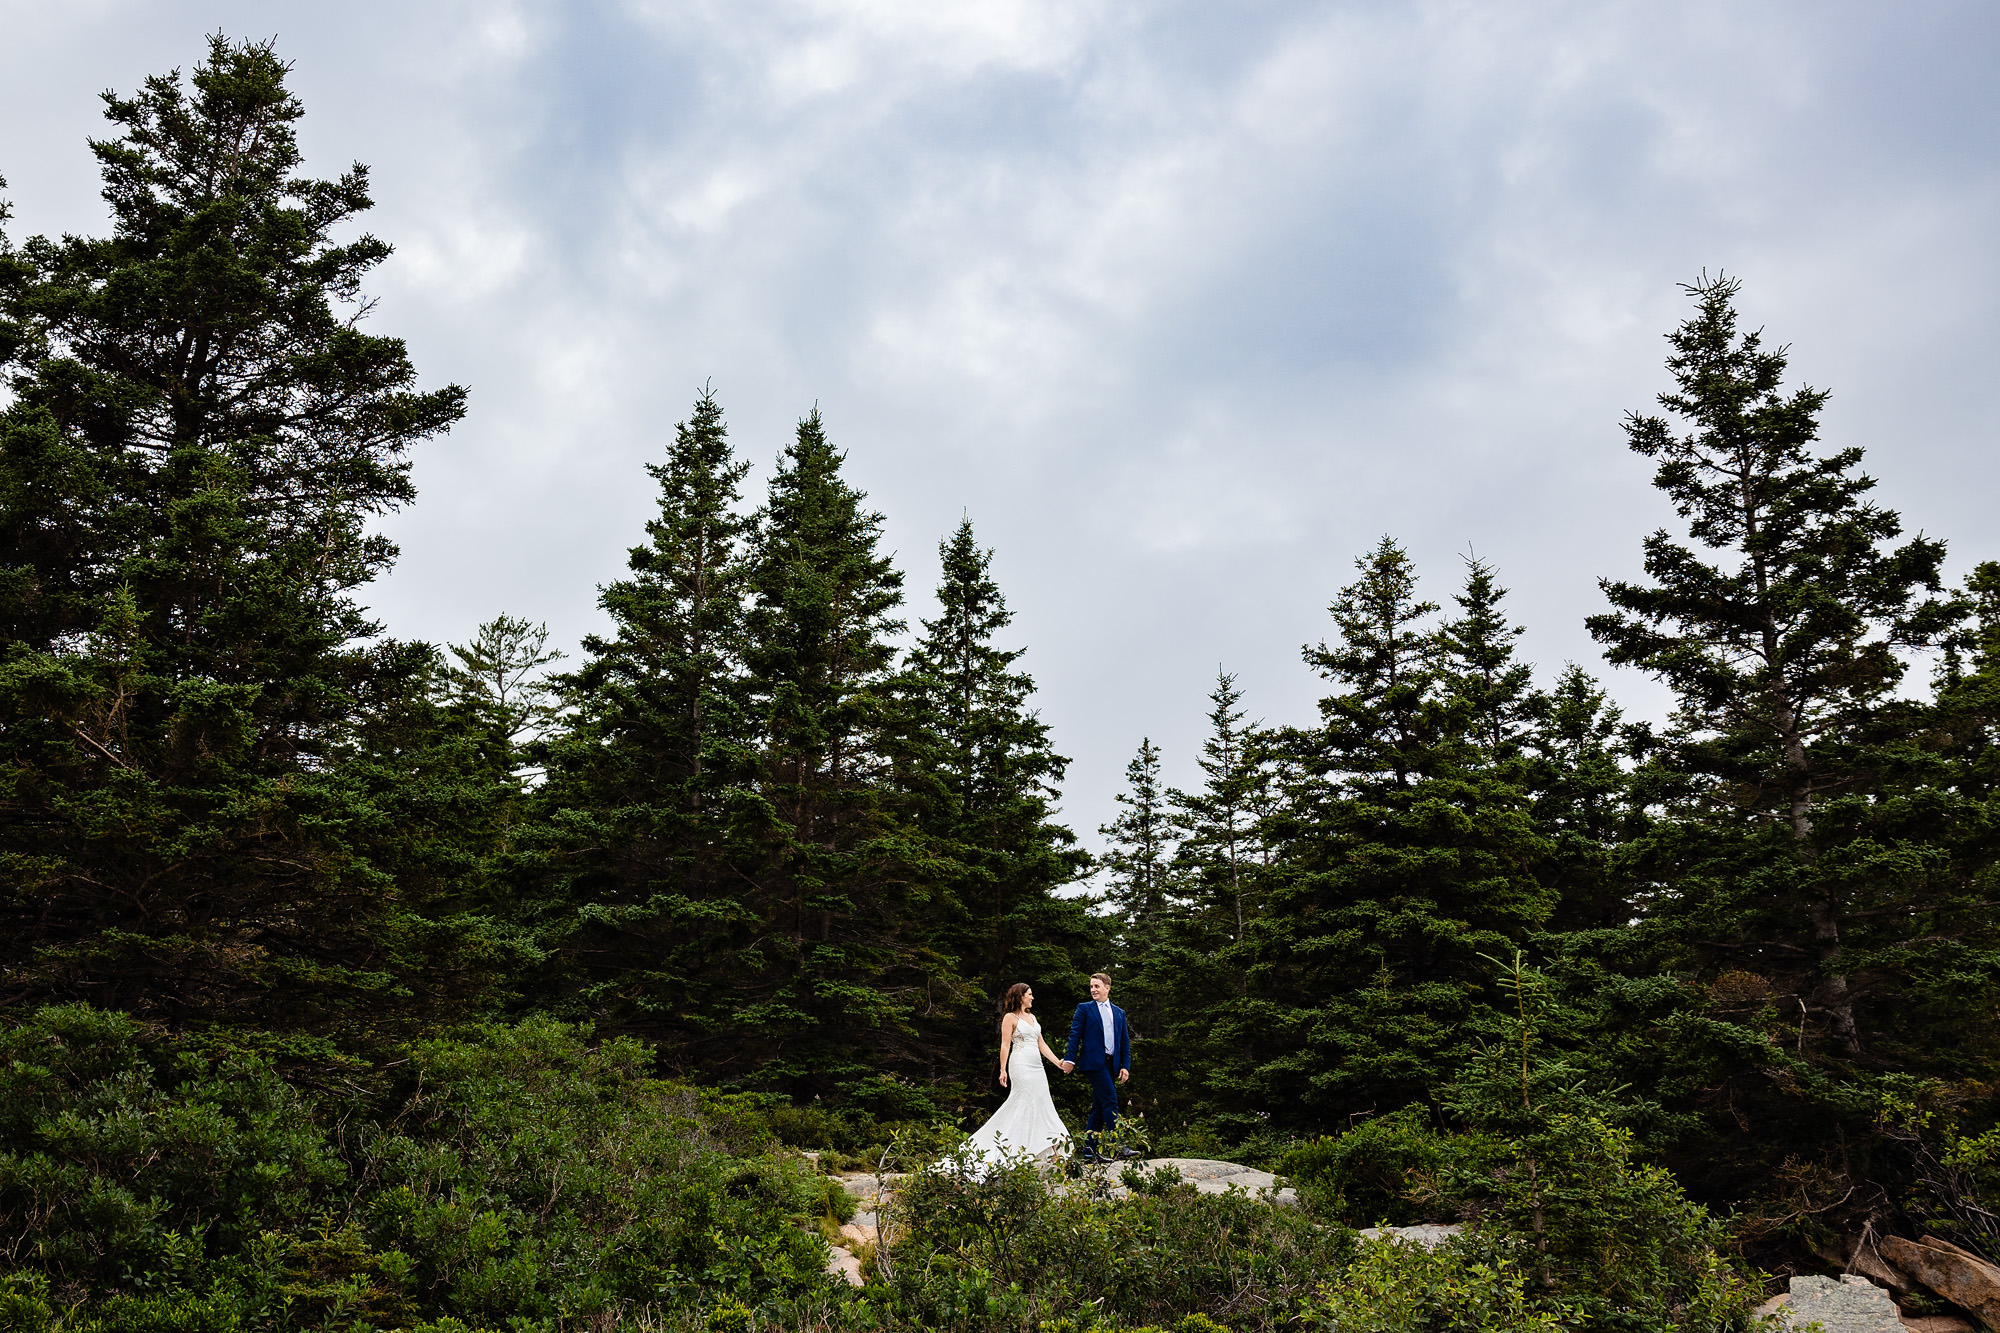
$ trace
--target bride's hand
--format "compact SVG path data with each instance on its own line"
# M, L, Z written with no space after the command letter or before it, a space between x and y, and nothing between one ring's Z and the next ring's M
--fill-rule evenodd
M999 1084L1003 1087L1009 1086L1008 1074L1003 1070L998 1077Z

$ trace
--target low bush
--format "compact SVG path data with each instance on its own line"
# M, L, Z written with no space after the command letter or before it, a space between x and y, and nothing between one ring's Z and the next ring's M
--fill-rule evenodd
M1526 1294L1527 1275L1511 1262L1482 1255L1456 1242L1432 1250L1384 1239L1363 1239L1341 1282L1325 1285L1304 1311L1302 1326L1326 1333L1557 1333L1566 1326L1554 1311L1535 1307Z
M1486 1201L1480 1230L1520 1244L1522 1259L1534 1275L1538 1300L1576 1328L1724 1330L1738 1327L1762 1295L1762 1285L1727 1261L1725 1228L1686 1196L1665 1168L1636 1162L1632 1133L1586 1116L1556 1115L1539 1131L1512 1142L1509 1162L1478 1177L1467 1171L1459 1180L1464 1193Z
M825 1182L791 1156L736 1157L709 1129L696 1093L646 1078L651 1053L634 1041L613 1041L587 1048L574 1030L549 1021L485 1030L475 1040L422 1043L411 1054L416 1088L362 1154L363 1172L375 1182L363 1205L370 1238L411 1256L411 1281L426 1307L497 1322L520 1316L547 1320L658 1300L687 1305L726 1298L763 1300L795 1298L824 1282L824 1245L805 1228L826 1206Z
M1465 1205L1443 1181L1481 1177L1505 1157L1505 1143L1491 1136L1442 1133L1432 1126L1430 1114L1421 1106L1412 1106L1390 1115L1366 1120L1339 1136L1321 1138L1294 1145L1280 1157L1276 1168L1298 1188L1309 1207L1357 1227L1453 1220Z
M491 1328L533 1333L655 1308L700 1309L734 1299L772 1310L829 1295L820 1219L844 1206L795 1155L763 1153L768 1134L738 1106L647 1078L651 1054L635 1042L588 1043L587 1032L542 1020L414 1045L392 1075L310 1095L254 1048L164 1038L119 1015L64 1005L41 1010L0 1033L0 1248L13 1272L0 1293L0 1328L85 1333L91 1330L324 1329Z
M1282 1208L1242 1194L1205 1195L1170 1170L1053 1176L1025 1163L984 1176L925 1168L963 1138L948 1123L881 1125L877 1159L914 1170L886 1212L882 1242L865 1254L873 1280L858 1292L826 1275L827 1243L856 1212L853 1198L778 1140L862 1130L815 1107L793 1118L759 1098L707 1093L651 1079L647 1048L542 1019L417 1043L382 1070L263 1045L245 1034L169 1038L122 1016L74 1006L43 1009L0 1031L0 1333L284 1333L320 1329L354 1333L692 1333L703 1329L934 1330L1005 1333L1025 1328L1260 1333L1275 1329L1460 1328L1638 1330L1739 1328L1759 1291L1718 1256L1719 1229L1661 1169L1636 1162L1630 1135L1587 1116L1554 1115L1515 1137L1438 1134L1414 1111L1292 1149L1283 1164L1304 1186L1307 1207ZM1466 1234L1436 1254L1357 1243L1345 1222L1437 1216L1444 1209L1473 1220Z
M1352 1248L1352 1232L1242 1194L1206 1195L1177 1180L1132 1177L1130 1198L1111 1199L1109 1178L1094 1174L1075 1181L1048 1178L1029 1165L1016 1165L977 1181L952 1171L921 1172L908 1180L891 1215L890 1245L878 1264L884 1280L868 1294L876 1319L885 1326L993 1330L1062 1319L1082 1328L1109 1320L1121 1327L1172 1326L1193 1313L1240 1330L1275 1329L1300 1311L1329 1273L1339 1272Z
M1298 1145L1281 1162L1309 1209L1354 1226L1465 1219L1473 1227L1461 1243L1493 1272L1526 1272L1528 1304L1577 1329L1720 1329L1736 1327L1761 1297L1761 1285L1728 1261L1725 1229L1686 1196L1666 1169L1638 1162L1632 1133L1589 1116L1557 1113L1523 1118L1523 1132L1511 1139L1491 1132L1439 1132L1421 1107L1360 1124L1343 1135ZM1448 1284L1474 1280L1471 1269L1433 1272L1426 1279Z

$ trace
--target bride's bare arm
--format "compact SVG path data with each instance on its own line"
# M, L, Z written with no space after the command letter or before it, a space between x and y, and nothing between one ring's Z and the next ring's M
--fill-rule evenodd
M1007 1066L1013 1035L1019 1018L1018 1014L1010 1013L1004 1016L1001 1024L999 1050L999 1084L1005 1088L1009 1085Z

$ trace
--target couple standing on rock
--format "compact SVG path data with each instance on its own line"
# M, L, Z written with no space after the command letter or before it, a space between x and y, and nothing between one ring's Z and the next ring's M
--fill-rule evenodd
M1078 1005L1073 1018L1065 1057L1058 1058L1043 1039L1041 1025L1032 1012L1034 992L1027 983L1015 983L1005 994L1000 1032L1000 1083L1010 1091L1004 1104L967 1142L967 1155L988 1163L1009 1157L1051 1157L1072 1137L1053 1105L1043 1059L1067 1073L1080 1070L1091 1083L1094 1096L1079 1157L1090 1162L1106 1160L1101 1135L1114 1129L1118 1118L1118 1088L1130 1077L1131 1057L1129 1030L1124 1010L1110 1003L1111 980L1101 971L1090 978L1090 1000ZM1116 1157L1137 1156L1130 1147L1117 1148Z

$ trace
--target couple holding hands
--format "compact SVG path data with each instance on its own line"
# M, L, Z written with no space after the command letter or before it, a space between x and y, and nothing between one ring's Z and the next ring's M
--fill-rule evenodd
M1111 980L1101 971L1090 978L1090 1000L1079 1005L1073 1017L1065 1057L1059 1059L1043 1039L1041 1025L1032 1013L1034 992L1027 983L1015 983L1005 994L1000 1032L1000 1084L1010 1090L1004 1105L968 1140L967 1155L989 1162L1009 1157L1054 1155L1071 1137L1053 1104L1043 1059L1067 1073L1080 1070L1091 1083L1094 1096L1079 1157L1085 1161L1104 1161L1101 1134L1114 1129L1118 1118L1118 1088L1129 1078L1131 1063L1130 1038L1125 1012L1110 1002ZM1118 1158L1138 1155L1128 1146L1115 1151Z

